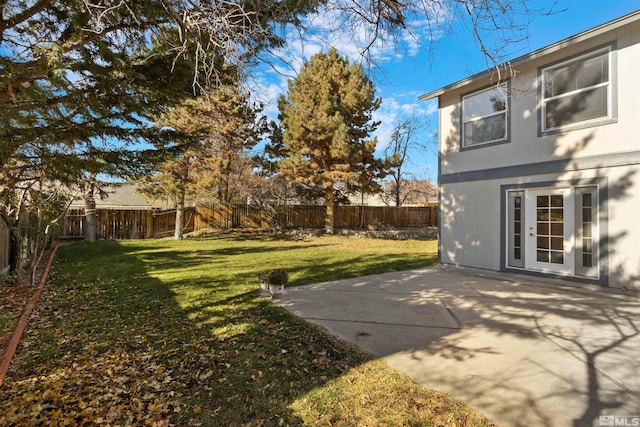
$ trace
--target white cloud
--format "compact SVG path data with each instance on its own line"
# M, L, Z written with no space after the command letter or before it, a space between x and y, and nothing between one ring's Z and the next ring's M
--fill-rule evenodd
M384 68L405 57L413 57L421 54L423 42L429 43L444 33L436 28L442 28L450 18L448 10L431 13L419 19L412 14L407 20L409 30L401 30L396 41L389 33L381 32L375 42L371 44L372 28L361 21L357 22L346 22L340 13L334 10L321 9L319 12L306 18L303 23L306 31L291 27L286 28L284 35L286 42L285 46L272 52L273 56L269 58L269 65L260 66L258 73L254 73L251 88L254 97L265 105L265 112L272 119L276 119L278 113L277 104L278 95L287 93L287 81L295 77L304 63L317 53L333 47L353 62L365 61L361 53L368 47L371 60L378 66ZM436 109L434 105L416 101L421 92L417 89L383 96L382 106L374 115L374 120L382 122L375 134L379 138L378 150L382 150L388 142L394 126L398 119L413 115L426 117L434 113Z
M419 19L415 17L415 12L408 12L407 27L397 29L397 33L390 33L383 27L376 28L362 19L345 17L343 12L323 6L317 13L310 15L303 20L302 29L289 26L284 29L285 46L272 52L278 64L273 66L284 75L297 74L302 64L315 54L333 47L353 62L366 62L367 59L378 66L402 57L416 57L423 48L423 42L430 43L444 34L441 29L450 17L447 9L434 11L430 10Z
M389 143L395 126L399 121L407 118L414 117L425 120L428 125L424 130L419 137L423 139L429 137L429 133L434 130L433 127L435 125L432 115L437 112L437 104L434 102L401 102L395 97L384 98L381 106L373 115L373 120L382 122L374 134L378 139L378 144L376 150L380 155Z

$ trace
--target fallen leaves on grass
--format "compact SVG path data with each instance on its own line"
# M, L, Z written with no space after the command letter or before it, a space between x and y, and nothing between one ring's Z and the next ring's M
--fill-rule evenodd
M121 351L114 351L98 357L87 357L86 355L68 356L67 367L41 376L33 376L27 379L10 383L10 388L3 390L3 397L9 404L0 416L0 425L37 425L41 424L54 425L132 425L167 426L173 413L180 411L180 403L177 401L171 371L160 365L144 361L146 355L139 355Z
M27 281L22 282L10 285L0 285L0 358L5 352L7 343L8 343L17 322L29 298L33 292L33 288L30 287Z
M0 425L156 425L251 426L280 425L430 425L430 420L442 420L446 426L466 426L463 421L471 412L467 407L453 413L439 412L440 399L384 365L368 364L369 357L259 297L255 277L263 265L282 263L282 258L261 258L275 254L288 260L303 258L316 271L304 273L307 279L336 270L318 263L318 250L325 250L324 246L292 256L292 248L258 241L256 248L245 241L221 241L183 242L163 241L81 244L61 249L51 283L33 314L4 386L0 389ZM372 258L387 267L389 256L383 254ZM364 261L339 261L351 269ZM366 262L361 271L369 272ZM320 277L333 280L341 276Z
M35 292L35 287L31 285L32 271L25 270L21 276L13 283L7 283L5 277L0 277L0 357L3 357L16 325L29 300ZM35 271L34 279L34 283L39 283L48 261L51 254L52 248L48 248L43 254Z

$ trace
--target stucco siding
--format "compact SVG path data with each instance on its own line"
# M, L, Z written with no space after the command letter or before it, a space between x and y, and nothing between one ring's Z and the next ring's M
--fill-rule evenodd
M487 169L534 162L604 155L619 152L639 151L640 121L638 117L638 100L640 90L640 21L630 25L577 44L518 66L510 83L509 123L510 135L509 142L497 145L480 146L464 150L460 149L461 96L492 84L489 79L440 95L440 136L441 173L446 174L481 169ZM539 135L539 120L538 113L539 103L538 76L540 68L572 56L600 47L614 45L615 90L613 94L616 119L613 123L546 135Z
M602 272L607 275L605 286L640 290L640 229L637 225L640 218L640 168L634 165L608 168L596 168L566 172L521 176L493 180L489 175L485 180L450 183L441 186L441 223L440 228L441 262L493 270L501 270L505 262L503 225L501 218L503 206L502 193L504 186L528 188L555 186L563 187L583 185L590 182L600 182L608 199L600 201L606 208L599 219L602 228L603 252L601 256Z
M610 287L625 287L631 289L640 290L640 167L628 167L626 168L616 168L610 171L609 207L608 216L609 239L608 246L609 255Z
M442 186L440 204L441 213L439 217L441 238L441 262L490 269L498 269L500 262L499 252L494 249L500 246L500 195L498 182L469 182Z

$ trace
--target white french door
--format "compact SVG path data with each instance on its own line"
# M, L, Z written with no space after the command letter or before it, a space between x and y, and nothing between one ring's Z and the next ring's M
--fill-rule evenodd
M582 186L578 187L517 189L507 191L506 218L506 245L505 262L507 267L555 274L572 275L594 278L599 278L600 253L599 244L599 199L597 186Z
M550 189L530 190L526 192L525 205L525 231L524 236L526 249L525 268L539 271L566 274L575 274L575 212L573 192L571 188Z

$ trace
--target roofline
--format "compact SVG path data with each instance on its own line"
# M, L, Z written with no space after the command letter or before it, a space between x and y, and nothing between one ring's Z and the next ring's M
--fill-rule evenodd
M616 29L633 22L640 20L640 9L636 11L569 37L562 40L506 62L471 76L417 97L421 101L427 101L435 98L449 91L454 90L472 83L490 75L496 72L496 69L506 69L557 51L566 47L600 35L609 31Z

